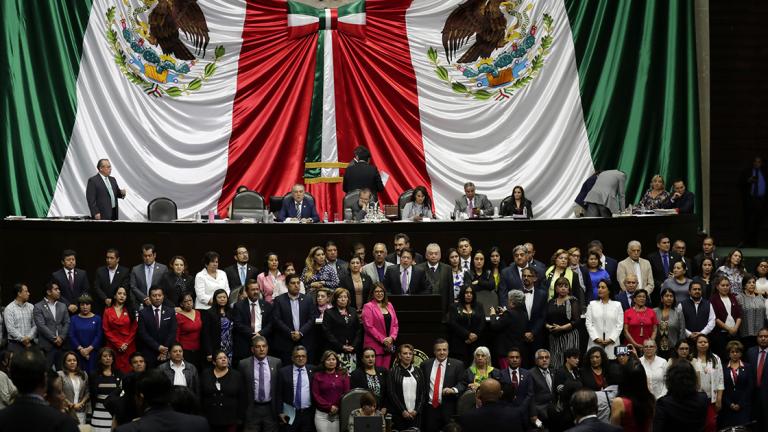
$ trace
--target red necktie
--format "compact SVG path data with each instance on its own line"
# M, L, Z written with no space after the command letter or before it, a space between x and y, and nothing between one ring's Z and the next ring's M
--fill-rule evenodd
M738 376L738 369L731 369L732 377L732 378L734 385L736 384Z
M757 386L760 387L762 383L762 379L763 371L765 363L765 358L766 354L765 350L761 350L757 367Z
M518 387L519 383L518 377L517 370L512 370L512 385L515 389Z
M434 387L432 398L432 407L437 408L440 404L439 398L440 396L441 386L442 364L438 361L438 367L435 378Z
M256 302L252 302L251 305L251 327L254 331L255 333L256 321Z

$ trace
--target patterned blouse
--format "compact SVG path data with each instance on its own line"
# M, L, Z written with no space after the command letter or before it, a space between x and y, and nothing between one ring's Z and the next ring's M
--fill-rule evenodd
M670 195L667 191L663 191L654 198L651 197L651 189L649 189L644 195L640 201L639 205L647 209L651 210L659 208L668 200Z
M743 271L738 268L730 267L723 265L718 268L716 272L722 274L730 281L731 285L731 290L734 294L738 294L742 293L742 287ZM713 291L716 290L716 287L712 286Z
M339 285L339 280L338 273L334 265L327 264L322 267L310 277L308 277L309 269L305 267L302 273L302 280L307 288L314 282L322 282L325 289L336 289Z
M750 296L743 293L740 293L735 296L742 307L742 323L740 327L740 335L744 337L751 336L756 336L759 331L763 326L763 323L766 318L766 308L768 301L761 296L757 295Z

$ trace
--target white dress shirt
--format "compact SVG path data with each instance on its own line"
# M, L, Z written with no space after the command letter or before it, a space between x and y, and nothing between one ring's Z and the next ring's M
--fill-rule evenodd
M171 369L174 373L173 386L182 386L186 387L187 385L186 379L183 372L185 368L184 362L182 361L178 364L177 364L171 360L169 365Z

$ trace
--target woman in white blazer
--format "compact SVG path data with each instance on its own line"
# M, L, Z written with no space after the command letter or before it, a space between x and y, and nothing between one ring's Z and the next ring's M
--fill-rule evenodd
M602 280L598 282L598 299L590 302L587 308L586 315L586 327L589 338L587 349L596 346L602 347L610 359L615 359L614 347L618 345L624 322L623 311L620 302L616 301L610 300L610 289L606 280Z
M218 269L219 259L219 253L210 251L204 255L203 262L204 268L195 276L195 291L196 295L195 304L195 309L202 310L210 309L213 303L213 294L216 290L221 289L225 290L228 296L230 292L228 280L225 272Z

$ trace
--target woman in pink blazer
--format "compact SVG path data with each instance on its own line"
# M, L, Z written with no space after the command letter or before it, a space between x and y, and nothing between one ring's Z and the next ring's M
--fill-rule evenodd
M258 274L257 279L264 300L269 303L273 303L273 295L276 295L280 293L280 286L284 284L284 276L279 270L279 262L277 254L272 253L268 253L265 262L264 271Z
M375 282L370 301L364 305L362 313L362 321L364 329L364 346L372 348L376 353L376 366L389 368L391 364L391 358L395 345L395 340L397 339L399 328L397 317L393 306L388 301L387 294L381 282Z

